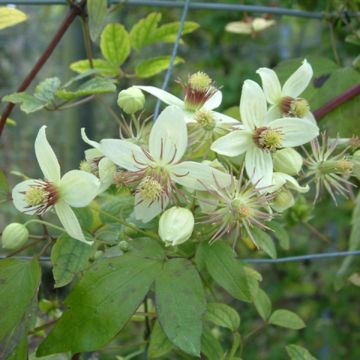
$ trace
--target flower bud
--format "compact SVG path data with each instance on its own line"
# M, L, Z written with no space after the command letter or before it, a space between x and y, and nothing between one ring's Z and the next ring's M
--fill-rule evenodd
M185 208L177 207L172 207L164 212L161 216L159 222L159 235L161 239L165 242L166 246L170 245L175 246L185 242L189 239L193 231L194 227L194 219L193 215L191 211Z
M14 250L18 248L19 248L26 243L29 237L29 232L25 225L18 223L12 223L8 225L7 225L3 231L2 236L2 247L5 249Z
M285 148L274 152L273 157L274 171L285 173L289 175L297 175L301 169L303 163L303 159L301 155L295 150L291 148Z
M120 91L117 102L118 106L126 113L129 114L133 114L143 109L144 107L145 101L145 97L141 90L134 86L124 90Z
M295 203L294 197L290 191L285 189L282 189L282 190L278 192L276 196L273 200L271 204L271 206L274 210L278 212L282 212L293 206Z

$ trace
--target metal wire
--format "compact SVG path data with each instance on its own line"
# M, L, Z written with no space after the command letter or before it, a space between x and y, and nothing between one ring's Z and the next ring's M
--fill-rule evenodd
M197 10L213 10L217 11L221 10L226 11L247 12L258 13L263 13L296 17L312 19L334 18L338 18L342 16L351 17L355 17L360 16L360 12L329 12L311 11L313 12L285 8L250 5L223 3L199 2L192 2L189 7L190 9ZM162 0L107 0L111 4L122 4L125 6L148 6L155 7L178 8L184 8L186 1ZM13 5L69 5L65 0L0 0L0 5L12 4Z

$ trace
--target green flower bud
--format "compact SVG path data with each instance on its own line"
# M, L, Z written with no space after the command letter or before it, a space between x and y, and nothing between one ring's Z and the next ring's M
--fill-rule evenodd
M193 215L191 211L187 209L179 207L172 207L164 212L161 216L159 222L159 230L158 230L160 238L165 242L166 246L170 245L175 246L185 242L189 239L193 231L194 227L194 219Z
M141 90L136 87L133 86L125 90L120 91L117 102L118 106L126 113L129 114L133 114L143 109L144 107L145 101L145 97Z
M297 175L300 171L303 164L303 159L301 155L295 150L291 148L285 148L275 152L273 155L273 162L275 171L284 173L290 175Z
M129 249L129 243L126 241L124 240L119 242L119 247L123 252L127 252Z
M12 223L8 225L7 225L3 231L2 236L2 246L4 249L15 250L19 248L27 242L29 237L29 232L25 225L18 223Z
M284 189L280 191L279 191L276 196L273 200L271 204L271 206L274 210L278 212L282 212L293 206L296 203L292 194L289 190Z

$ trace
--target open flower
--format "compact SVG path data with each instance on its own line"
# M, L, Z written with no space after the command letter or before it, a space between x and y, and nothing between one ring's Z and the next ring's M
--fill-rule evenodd
M213 82L209 76L202 72L198 72L191 75L186 83L181 83L184 93L184 101L164 90L151 86L145 86L137 85L138 88L147 92L156 97L168 105L173 105L178 107L183 110L186 123L192 123L197 122L196 117L199 111L203 110L212 111L214 120L219 125L240 125L237 120L213 110L219 107L222 101L222 93L214 86Z
M243 86L240 104L240 112L242 121L244 125L244 129L236 130L218 139L212 144L211 149L220 154L228 156L236 156L245 153L245 168L250 179L260 187L265 187L271 185L273 172L273 163L271 153L278 149L298 146L308 142L318 135L319 131L318 127L309 120L289 117L285 117L280 119L269 120L267 116L267 109L265 96L260 86L252 80L246 80Z
M305 59L302 65L289 77L282 87L276 73L272 69L266 68L259 68L257 72L261 78L264 92L267 100L272 106L269 112L270 119L274 119L282 117L294 117L307 119L316 124L316 120L310 110L308 102L304 99L299 97L307 87L309 84L313 75L313 71L311 66Z
M39 131L35 143L35 153L40 167L43 173L45 179L32 179L26 180L15 186L12 192L13 201L16 208L20 211L30 215L34 214L41 215L54 207L56 213L65 229L70 236L85 243L91 243L86 240L82 231L79 223L71 207L83 207L88 205L97 195L100 184L98 179L93 175L83 171L77 170L69 171L60 178L60 166L54 152L47 140L45 130L47 126L42 126Z
M191 189L200 190L217 185L221 187L227 186L231 180L229 175L203 164L190 161L180 161L186 150L188 141L186 124L185 124L183 112L177 106L168 106L159 116L150 133L148 150L126 140L108 139L102 140L100 149L103 154L120 167L127 170L129 181L138 183L135 193L135 217L144 222L148 222L164 210L176 189L175 184L179 184Z

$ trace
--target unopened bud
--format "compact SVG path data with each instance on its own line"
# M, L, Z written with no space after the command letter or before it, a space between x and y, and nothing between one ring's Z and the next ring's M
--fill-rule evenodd
M278 212L282 212L293 206L295 203L294 197L290 191L285 189L282 189L282 190L278 192L276 196L273 200L271 204L271 206L274 210Z
M14 250L21 247L23 245L28 241L29 236L29 232L25 225L18 223L12 223L8 225L7 225L3 231L2 236L2 247L5 249Z
M165 243L168 247L170 245L175 246L185 242L189 239L193 231L194 227L194 219L193 215L191 211L185 208L177 207L172 207L164 212L161 216L159 222L159 236Z
M275 152L273 155L273 162L275 171L284 173L290 175L297 175L300 171L303 164L303 159L301 155L295 150L291 148L285 148Z
M126 241L124 240L119 242L119 247L123 252L127 252L129 249L129 243Z
M133 114L143 109L144 107L145 101L145 97L141 90L136 87L133 86L125 90L120 91L117 102L118 106L126 113L129 114Z

